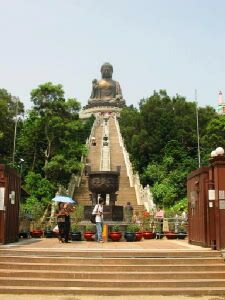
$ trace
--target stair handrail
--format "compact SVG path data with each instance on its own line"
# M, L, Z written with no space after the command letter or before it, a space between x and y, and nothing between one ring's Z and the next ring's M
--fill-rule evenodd
M123 155L125 162L126 169L128 178L129 178L130 187L134 187L133 178L133 170L132 165L130 161L129 154L126 149L125 146L120 130L119 125L117 118L116 116L114 119L115 120L115 124L117 132L119 138L119 142L120 146L122 149Z
M142 186L138 172L137 171L134 175L132 164L130 160L129 154L126 149L125 144L120 131L119 124L117 118L114 118L117 131L119 139L119 143L122 148L123 155L124 157L127 174L130 183L130 187L134 187L135 189L136 197L138 206L139 205L144 205L145 209L148 211L155 209L155 205L153 200L153 196L150 190L150 186L148 185L145 187Z

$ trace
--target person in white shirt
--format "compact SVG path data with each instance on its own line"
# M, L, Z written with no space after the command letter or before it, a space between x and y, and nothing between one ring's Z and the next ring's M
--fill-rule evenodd
M99 242L103 242L102 234L103 224L103 209L104 199L100 198L99 200L99 204L96 204L92 212L93 215L96 215L95 219L96 223L96 240Z
M160 225L160 231L163 232L163 224L164 214L164 210L160 207L158 207L156 212L155 215L156 220Z

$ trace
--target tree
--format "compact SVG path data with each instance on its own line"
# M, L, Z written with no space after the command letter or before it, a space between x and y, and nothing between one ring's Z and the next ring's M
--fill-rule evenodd
M17 129L18 134L21 127L22 121L20 117L23 115L24 109L22 102L18 99L15 100L9 93L6 89L0 89L0 142L1 140L0 147L0 159L2 163L8 164L12 163L12 159L14 139L15 123L15 119L18 118ZM17 111L17 116L15 115Z
M211 120L205 130L205 135L202 137L201 142L203 146L203 149L202 154L204 162L207 164L210 156L211 151L216 149L218 147L225 147L225 116L223 115L218 115L212 119Z
M174 97L169 97L164 89L154 93L149 98L140 100L139 109L130 108L122 111L120 121L121 132L123 136L126 146L131 156L133 164L141 176L141 182L145 185L149 184L153 193L156 202L169 206L184 198L186 194L186 175L198 166L196 120L196 103L187 101L184 97L177 95ZM210 107L198 109L199 116L200 136L205 135L207 131L206 129L208 124L215 116L215 110Z
M61 85L54 85L49 82L38 86L40 87L31 91L31 99L35 106L30 111L25 121L19 140L19 147L20 153L26 155L25 166L25 173L30 170L40 174L55 184L67 185L67 184L72 173L78 173L81 168L81 157L86 154L87 150L85 144L85 139L89 136L91 127L93 123L93 118L87 122L83 122L79 118L80 103L75 99L65 99L63 89Z

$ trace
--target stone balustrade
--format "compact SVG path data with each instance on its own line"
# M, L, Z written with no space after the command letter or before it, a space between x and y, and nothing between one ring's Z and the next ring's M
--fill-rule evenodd
M152 193L151 193L149 185L145 186L144 188L140 182L140 178L138 173L133 174L133 170L132 165L130 161L129 154L126 149L125 146L120 130L119 125L117 118L114 118L119 138L119 142L122 149L126 167L127 173L128 179L129 177L130 186L135 188L136 196L138 205L144 205L145 209L149 211L155 208L155 205L153 199Z

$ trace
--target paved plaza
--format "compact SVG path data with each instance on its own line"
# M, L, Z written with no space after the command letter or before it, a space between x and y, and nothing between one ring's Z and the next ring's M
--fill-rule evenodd
M37 249L48 250L63 250L61 251L73 250L77 251L78 250L82 251L91 250L97 250L102 249L103 251L112 250L127 250L125 251L132 250L159 250L157 251L164 250L175 250L179 251L188 250L197 250L208 249L198 246L189 244L187 240L178 240L156 239L144 240L137 242L128 242L124 241L116 242L112 242L110 241L102 243L98 243L94 241L86 242L88 241L80 241L73 242L66 244L59 243L57 238L42 238L40 239L22 239L18 242L0 246L0 250L2 248L24 249L28 249L33 250Z

